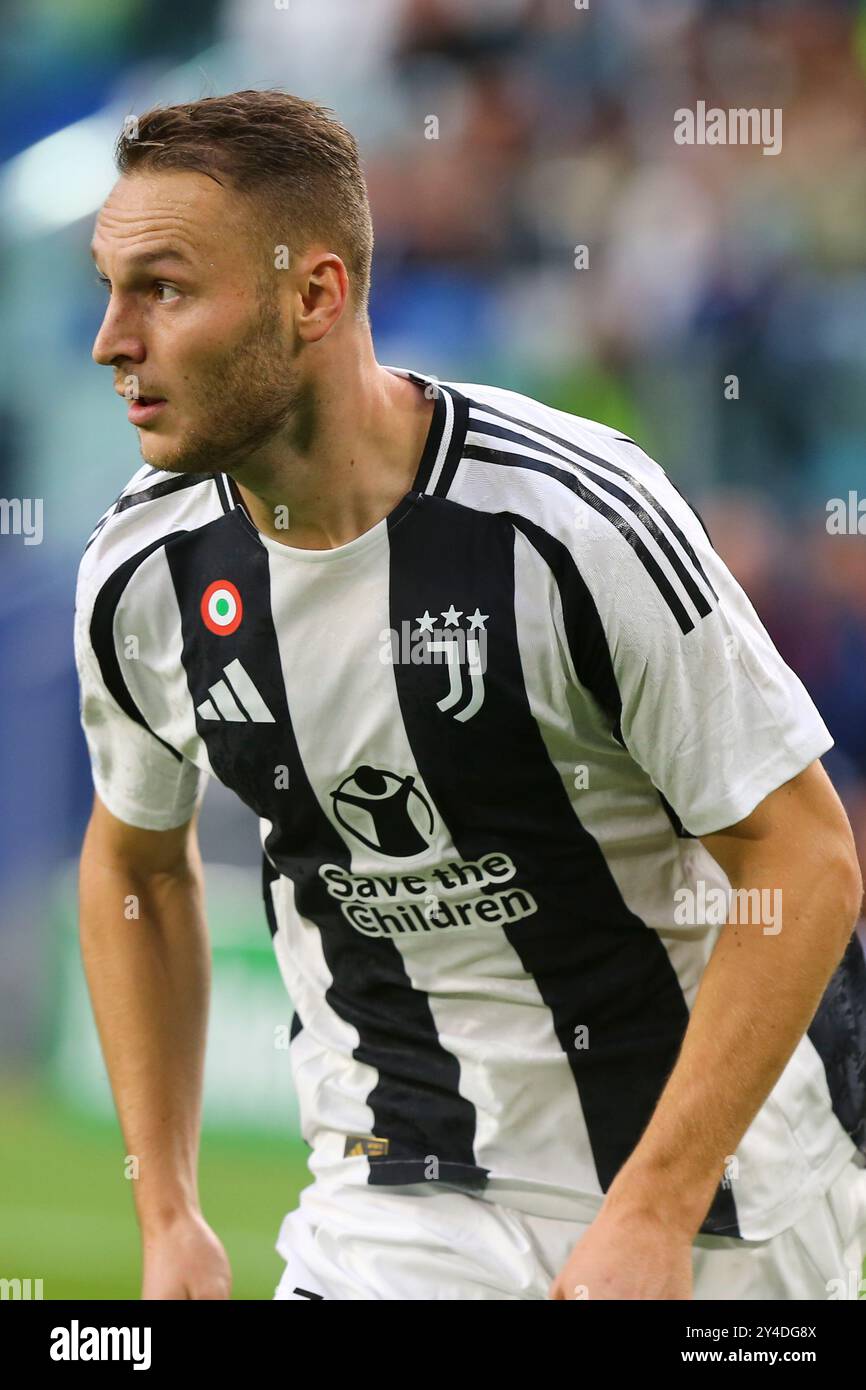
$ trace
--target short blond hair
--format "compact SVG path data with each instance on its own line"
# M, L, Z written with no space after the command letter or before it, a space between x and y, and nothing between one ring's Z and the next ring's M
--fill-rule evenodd
M227 180L242 195L259 204L279 243L295 254L314 241L322 240L346 263L357 316L367 318L373 244L373 231L366 185L355 139L328 108L277 89L241 91L184 104L153 108L125 125L114 152L118 172L129 176L139 171L188 170L205 173L221 182Z

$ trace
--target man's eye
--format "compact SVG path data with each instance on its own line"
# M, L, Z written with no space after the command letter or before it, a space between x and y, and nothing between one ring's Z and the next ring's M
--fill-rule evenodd
M172 286L163 282L158 282L155 287L158 298L161 291L167 291L170 296L179 297L179 292ZM162 303L172 302L171 299L162 298L158 301Z
M98 273L95 277L98 283L110 291L111 285L109 278Z

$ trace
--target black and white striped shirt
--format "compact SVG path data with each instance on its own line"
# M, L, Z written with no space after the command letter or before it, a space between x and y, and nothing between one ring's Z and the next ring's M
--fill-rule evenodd
M280 967L296 1013L290 1051L312 1171L344 1182L399 1185L434 1179L531 1212L591 1219L615 1174L636 1145L676 1059L696 991L722 924L681 910L731 886L697 837L732 824L833 745L827 729L679 491L635 443L612 430L500 388L443 382L395 367L435 399L428 441L412 489L387 518L350 543L324 552L293 548L257 530L228 477L139 471L94 531L79 569L75 644L95 787L110 811L129 824L160 830L186 821L212 774L261 818L265 906ZM731 1160L702 1230L759 1239L785 1228L854 1154L850 1120L835 1104L829 1066L807 1034Z

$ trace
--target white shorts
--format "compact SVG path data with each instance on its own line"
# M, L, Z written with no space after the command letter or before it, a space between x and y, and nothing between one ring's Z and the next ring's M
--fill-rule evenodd
M387 1189L358 1185L325 1186L319 1179L302 1192L298 1208L283 1219L276 1247L287 1264L273 1297L282 1300L542 1300L587 1225L572 1221L531 1215L431 1183ZM823 1196L816 1198L798 1223L771 1239L751 1242L720 1236L698 1236L694 1242L694 1298L700 1300L835 1300L858 1298L866 1245L866 1168L853 1160Z

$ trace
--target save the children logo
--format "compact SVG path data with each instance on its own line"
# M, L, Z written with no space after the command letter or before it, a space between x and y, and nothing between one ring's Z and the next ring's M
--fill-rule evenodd
M435 820L431 804L417 786L413 774L404 775L362 764L343 780L331 794L334 815L339 825L367 847L389 857L404 858L416 855L427 849L434 830Z
M390 864L383 872L359 871L334 863L321 863L318 873L348 924L363 936L388 938L436 934L442 930L470 931L516 922L539 911L535 897L518 879L518 868L508 855L496 849L474 861L451 856L409 871L408 866ZM437 824L433 807L416 782L416 776L361 764L330 793L335 820L354 838L388 859L410 859L430 850Z
M341 865L324 862L317 871L346 921L364 937L394 939L435 935L443 930L466 932L512 924L538 912L538 904L533 894L518 880L519 868L508 855L497 850L472 861L459 858L442 859L436 866L409 872L389 870L384 873L356 873Z

